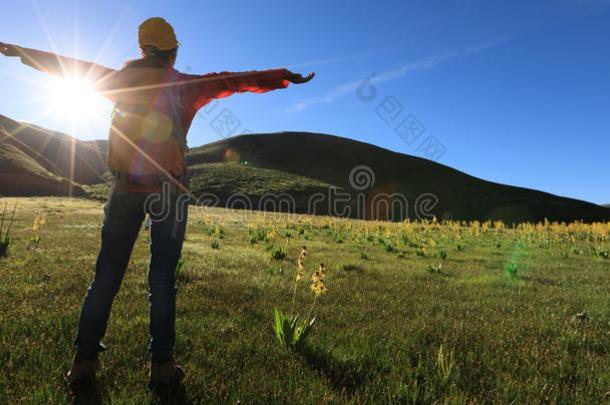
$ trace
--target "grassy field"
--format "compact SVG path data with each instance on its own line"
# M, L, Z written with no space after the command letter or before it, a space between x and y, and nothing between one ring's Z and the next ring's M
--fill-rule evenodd
M185 387L178 400L185 402L379 402L402 403L595 403L610 401L610 224L560 226L556 224L525 225L513 230L497 224L380 223L303 216L267 215L217 209L192 210L178 280L177 359L188 367ZM54 198L1 199L18 205L10 256L0 261L0 403L67 403L62 374L68 369L80 305L91 278L99 241L102 206L100 202ZM142 231L121 290L115 302L105 342L110 349L103 354L97 389L84 402L141 403L153 400L146 389L148 359L147 249L148 235ZM308 247L307 271L311 273L323 262L327 270L327 293L318 299L314 310L317 320L306 347L295 352L283 348L276 342L272 328L274 306L290 311L296 259L303 245ZM304 316L314 299L306 278L300 282L295 309ZM31 228L36 216L47 219L37 232Z

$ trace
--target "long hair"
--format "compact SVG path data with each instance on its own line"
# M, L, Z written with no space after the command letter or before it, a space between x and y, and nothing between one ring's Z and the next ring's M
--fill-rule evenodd
M141 47L142 58L128 61L124 64L124 67L142 67L165 68L170 67L171 60L176 58L178 49L177 47L169 50L160 50L154 46L148 45Z

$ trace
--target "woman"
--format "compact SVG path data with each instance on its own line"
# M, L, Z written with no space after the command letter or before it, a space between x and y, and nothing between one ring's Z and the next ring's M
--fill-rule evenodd
M84 299L75 341L76 353L66 378L73 391L85 387L94 379L98 363L98 353L106 349L101 341L104 335L113 300L120 287L134 244L146 213L151 217L151 256L148 277L149 285L151 352L150 386L173 385L184 377L184 369L176 364L173 359L175 314L175 269L180 256L186 227L188 193L188 179L186 163L186 134L197 111L213 99L247 91L261 93L286 87L291 83L306 83L314 77L313 73L305 77L283 69L237 73L215 73L201 76L182 73L174 69L179 45L172 26L163 19L156 17L145 20L139 27L139 42L142 58L128 62L118 71L95 64L0 42L0 51L3 55L20 57L22 62L41 71L60 76L81 76L94 84L95 89L115 103L109 135L107 165L113 176L101 234L101 247L96 263L95 276Z

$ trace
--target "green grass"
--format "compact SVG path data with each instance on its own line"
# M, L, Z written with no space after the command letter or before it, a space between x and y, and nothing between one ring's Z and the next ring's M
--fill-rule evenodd
M281 193L308 192L327 190L330 184L282 171L255 167L239 163L201 163L189 167L192 177L191 187L196 195L206 192L223 195L228 189L230 193L241 193L253 196L261 196L268 193Z
M200 163L190 167L191 178L190 189L198 198L212 193L226 203L226 197L240 193L246 195L254 202L256 209L257 199L269 194L284 195L291 195L295 200L295 204L301 209L305 209L310 195L319 192L326 192L331 185L320 181L278 170L260 168L235 162L225 163ZM103 200L107 197L109 187L107 183L84 185L83 188L89 197L94 199Z
M248 214L242 211L192 210L183 253L184 265L178 274L178 293L176 358L188 368L183 396L193 402L406 402L410 403L535 402L592 403L607 401L610 394L610 260L597 253L609 248L610 225L500 229L446 225L396 224L339 220L320 217ZM18 211L12 233L14 242L9 258L0 261L0 403L60 403L68 401L62 377L69 365L80 306L92 274L99 241L102 205L94 201L53 198L18 198ZM105 342L111 348L102 355L102 367L94 399L107 403L140 403L151 401L146 389L147 375L148 310L146 276L148 235L142 230L121 290L114 305ZM317 319L305 349L290 352L277 343L272 327L274 306L289 312L294 264L302 245L307 246L309 272L323 261L327 270L327 294L319 298L315 311ZM27 250L33 220L39 213L47 216L37 251ZM297 295L297 308L303 313L311 306L312 294L302 287ZM585 310L590 320L572 321L570 316ZM270 245L287 253L284 259L270 254ZM442 262L442 273L427 271ZM282 271L268 271L281 265Z

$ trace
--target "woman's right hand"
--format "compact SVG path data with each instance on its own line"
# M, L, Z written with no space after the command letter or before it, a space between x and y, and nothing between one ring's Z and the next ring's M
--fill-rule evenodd
M4 56L11 57L18 56L20 55L19 48L17 45L2 43L4 42L0 42L0 54L1 52Z

